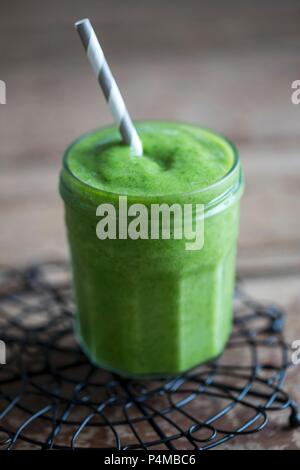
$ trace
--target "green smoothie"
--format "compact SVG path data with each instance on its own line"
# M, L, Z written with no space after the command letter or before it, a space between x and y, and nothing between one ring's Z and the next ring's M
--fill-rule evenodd
M123 144L116 129L112 127L97 130L82 137L73 143L66 152L60 182L60 191L65 203L65 216L72 262L77 313L76 326L78 341L94 363L123 374L148 376L180 373L221 353L231 331L236 248L239 222L239 200L243 188L242 171L236 150L226 139L212 132L191 125L156 121L136 122L136 127L143 144L144 154L141 158L132 155L130 148ZM128 205L138 203L150 208L151 204L204 204L204 247L199 250L185 250L185 239L98 239L96 235L97 222L96 209L101 204L108 203L118 207L120 195L127 196Z

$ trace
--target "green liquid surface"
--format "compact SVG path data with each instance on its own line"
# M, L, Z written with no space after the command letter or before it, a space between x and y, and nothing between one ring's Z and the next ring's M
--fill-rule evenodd
M69 153L68 164L70 171L81 181L94 188L120 194L150 196L189 192L204 188L216 182L226 175L232 166L234 157L233 150L229 143L215 134L192 126L182 124L157 122L137 123L136 127L142 140L144 152L142 157L135 157L130 148L122 143L116 130L106 129L93 133L78 141Z

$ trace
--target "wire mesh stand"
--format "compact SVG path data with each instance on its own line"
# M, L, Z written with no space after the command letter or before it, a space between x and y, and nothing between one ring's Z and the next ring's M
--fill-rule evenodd
M289 364L287 347L282 336L284 314L276 307L262 305L252 300L238 286L236 294L234 331L224 354L217 360L170 379L150 381L124 379L93 366L79 349L73 338L72 304L68 271L64 263L47 263L27 268L23 271L0 270L0 339L6 343L6 364L0 366L0 447L4 449L27 448L41 449L60 448L151 449L210 449L242 435L257 433L267 426L269 413L289 409L289 426L299 426L300 416L296 405L282 388Z

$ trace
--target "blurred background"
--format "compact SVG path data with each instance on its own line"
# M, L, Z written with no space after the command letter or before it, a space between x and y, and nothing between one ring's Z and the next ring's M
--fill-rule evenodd
M67 252L63 221L63 208L57 190L62 154L67 145L80 134L111 122L111 116L73 26L74 20L90 16L133 118L162 118L190 122L219 131L235 142L240 152L246 175L246 191L242 201L241 235L239 244L238 271L252 295L282 303L288 312L288 338L292 340L300 337L298 316L300 312L300 209L300 107L291 103L291 83L300 77L300 0L218 0L151 0L108 0L20 1L12 0L1 5L0 28L0 79L7 83L7 104L0 106L0 221L0 264L19 266L50 258L66 258ZM299 394L297 379L288 386Z
M0 106L1 171L0 176L1 220L0 263L18 265L50 257L66 257L62 206L56 189L63 151L72 140L85 131L111 122L111 115L92 72L73 26L74 20L88 16L94 24L112 68L134 118L164 118L191 122L222 132L237 144L245 170L247 187L243 200L239 257L239 271L246 275L300 271L300 219L299 215L300 173L299 143L300 139L300 107L291 103L291 82L300 78L300 1L256 0L249 2L241 0L218 1L176 0L111 0L17 1L13 0L2 5L0 21L0 78L7 84L7 104Z

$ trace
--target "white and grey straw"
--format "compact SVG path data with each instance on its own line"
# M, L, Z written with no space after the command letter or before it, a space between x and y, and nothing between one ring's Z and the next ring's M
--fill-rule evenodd
M108 65L94 30L89 19L83 19L76 22L75 27L81 39L91 65L97 77L104 94L120 132L124 142L131 147L134 154L140 157L143 153L143 147L140 139L129 115L119 89Z

